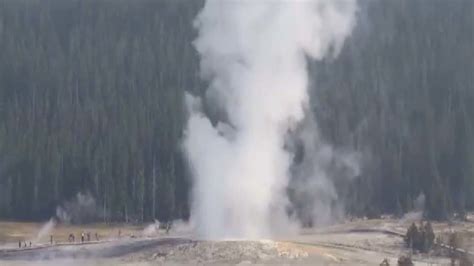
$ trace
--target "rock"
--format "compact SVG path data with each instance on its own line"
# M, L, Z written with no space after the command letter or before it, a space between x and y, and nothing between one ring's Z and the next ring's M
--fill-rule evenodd
M401 266L412 266L414 265L410 257L406 256L402 256L400 257L399 257L398 261L398 265Z
M186 263L199 261L199 263L207 264L214 263L234 263L241 262L245 263L250 262L270 261L280 257L286 259L298 259L309 256L306 252L287 244L281 244L271 241L199 241L181 245L165 250L159 250L165 253L166 262ZM156 261L160 254L152 254L152 260Z

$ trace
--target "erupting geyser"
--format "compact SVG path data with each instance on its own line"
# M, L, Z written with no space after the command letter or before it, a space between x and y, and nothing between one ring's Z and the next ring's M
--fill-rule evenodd
M206 94L206 104L211 104L220 114L221 121L213 123L200 108L200 99L187 95L190 114L185 136L184 147L193 171L192 219L199 234L206 238L252 238L267 237L288 229L292 223L285 210L289 203L285 191L289 181L289 171L292 155L284 149L285 135L304 118L308 95L307 58L320 59L329 53L337 53L353 26L356 4L351 0L315 0L310 1L208 1L194 23L200 33L194 44L201 57L201 69L203 78L209 82L210 86Z

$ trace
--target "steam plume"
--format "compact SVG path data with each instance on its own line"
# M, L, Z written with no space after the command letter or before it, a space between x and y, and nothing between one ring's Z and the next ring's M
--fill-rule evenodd
M268 236L290 227L291 223L286 212L289 203L286 193L292 156L284 147L285 137L304 118L305 108L309 101L307 92L308 82L306 62L308 58L319 59L330 53L337 53L352 28L356 6L353 0L317 0L309 1L207 1L195 22L199 35L194 44L201 57L202 77L210 83L205 100L222 114L218 122L210 120L200 107L200 99L187 96L190 113L184 144L194 175L192 218L201 236L208 238L236 237L243 238L255 238Z
M43 225L37 234L36 238L34 242L37 243L43 238L46 236L49 236L50 232L53 230L56 225L56 222L52 217L48 222Z

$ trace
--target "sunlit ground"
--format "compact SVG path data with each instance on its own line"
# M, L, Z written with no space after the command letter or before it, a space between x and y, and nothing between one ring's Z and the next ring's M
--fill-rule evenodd
M283 263L288 264L307 264L378 265L384 258L388 259L391 265L395 265L399 256L411 253L404 245L402 236L413 221L409 219L395 219L388 218L370 220L358 219L320 228L304 229L298 234L280 239L260 241L197 241L191 236L171 232L168 236L163 232L158 232L150 238L143 237L145 225L140 226L117 224L110 225L102 224L95 224L82 226L58 225L33 246L48 246L50 234L58 242L67 242L69 233L75 233L77 243L81 232L91 232L92 238L97 231L102 240L113 240L94 245L68 245L57 248L55 252L87 251L92 253L104 249L113 249L119 255L110 257L92 257L84 260L75 258L44 260L0 260L0 265L16 266L31 265L132 265L191 264ZM23 251L17 247L18 241L34 239L45 223L0 222L0 244L23 254ZM446 240L449 233L453 231L459 232L462 237L462 249L473 250L474 245L474 222L434 222L433 227L436 235ZM437 251L426 254L413 254L414 265L424 265L449 263L449 258ZM154 243L144 248L135 248L147 241ZM160 241L167 238L171 240L165 243ZM122 237L118 240L119 229Z
M19 241L33 241L32 245L39 244L45 244L50 243L50 236L53 235L53 240L56 242L68 242L69 234L74 234L76 243L77 242L81 241L81 235L84 231L85 234L89 232L91 240L96 240L95 234L97 233L100 240L120 237L119 236L119 230L121 237L129 237L132 235L137 235L142 233L144 226L120 224L107 224L101 223L85 225L72 225L58 224L50 231L45 233L41 238L37 239L39 233L41 229L48 222L40 223L18 222L10 222L0 221L0 245L10 244L11 245L16 244L17 246Z

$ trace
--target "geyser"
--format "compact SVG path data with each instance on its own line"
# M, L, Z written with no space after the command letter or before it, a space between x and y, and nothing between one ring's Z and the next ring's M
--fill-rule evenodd
M305 107L309 102L307 90L308 85L307 58L320 59L331 53L337 53L352 28L357 4L351 0L315 0L308 1L207 1L195 22L199 35L194 44L201 57L202 78L210 83L206 95L206 104L210 104L220 113L221 121L211 121L200 107L201 99L187 95L190 114L185 134L184 147L193 172L192 219L199 234L206 238L253 238L268 237L292 228L292 223L286 212L289 203L286 193L292 156L284 147L285 137L305 116Z

